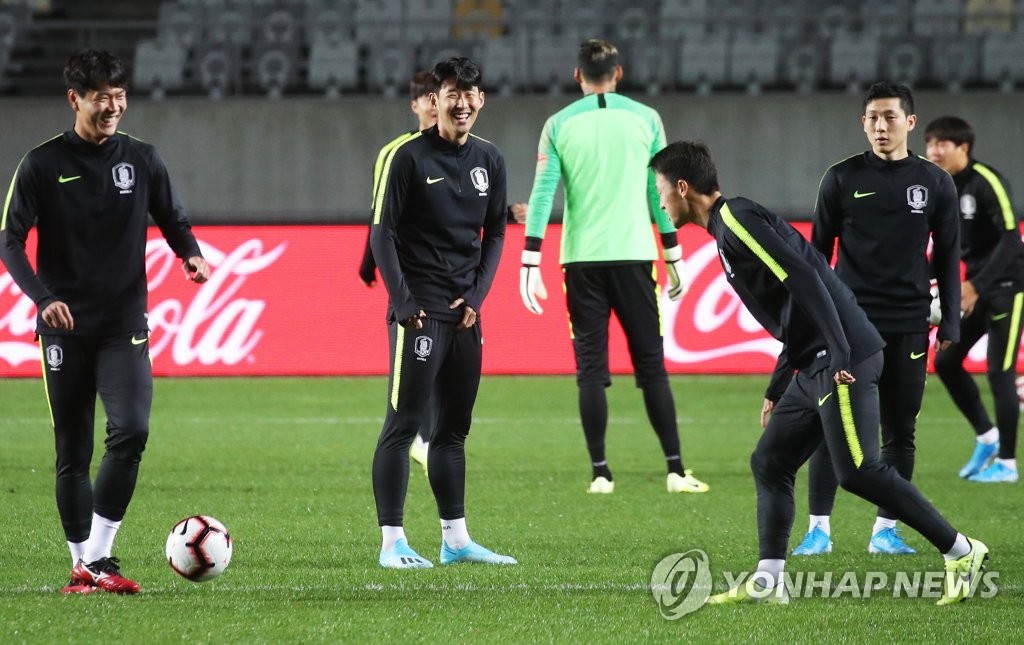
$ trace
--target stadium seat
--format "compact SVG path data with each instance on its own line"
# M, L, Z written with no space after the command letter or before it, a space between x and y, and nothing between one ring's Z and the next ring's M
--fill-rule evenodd
M505 28L505 13L501 0L454 0L452 34L455 39L491 38L499 38L503 35Z
M708 34L698 38L684 40L680 49L677 67L677 80L680 85L687 88L695 88L699 95L709 95L714 87L718 87L725 83L727 76L727 40Z
M358 47L354 41L343 39L334 42L325 38L314 40L310 48L308 82L311 89L324 91L328 98L336 98L343 89L352 89L358 85L359 59Z
M175 41L143 40L136 45L132 84L134 88L150 92L153 99L163 99L167 90L179 90L184 84L184 70L188 53Z
M935 39L931 44L930 60L932 65L930 77L935 82L944 86L947 91L954 92L959 92L965 84L975 81L979 78L979 46L978 39L968 36L963 36L956 39Z
M667 0L660 3L657 30L661 44L667 48L676 44L680 39L689 38L698 38L706 32L708 13L708 0Z
M898 38L885 46L886 55L882 59L882 71L883 77L893 82L907 85L912 87L925 77L925 61L922 48L915 42L902 42L902 38Z
M859 19L863 33L882 39L890 39L897 40L902 37L906 37L910 30L911 8L908 0L864 0L859 7Z
M578 44L565 40L542 39L537 41L526 51L527 61L527 83L539 91L546 91L550 95L557 96L574 84L572 76Z
M588 38L597 38L604 37L606 30L604 7L598 2L585 5L580 5L567 12L562 13L560 20L562 27L562 33L563 37L577 44Z
M227 4L222 11L212 11L208 9L206 13L204 42L212 44L241 48L249 46L253 39L254 16L252 12L252 5L238 1Z
M776 38L762 34L741 31L737 33L733 41L729 58L729 71L728 80L730 84L744 87L748 94L759 94L765 85L773 85L778 79L777 67L779 43Z
M648 4L642 0L620 0L618 8L610 11L615 17L612 23L614 30L612 42L632 41L651 38L653 22L652 16L656 15ZM596 37L603 37L599 33Z
M823 47L815 42L804 42L782 49L788 52L783 62L782 77L784 81L793 86L796 91L803 94L809 93L816 89L821 79L822 73L822 60L821 51Z
M297 48L303 39L302 32L302 19L294 4L279 2L265 4L257 16L256 41L264 45L291 48Z
M912 12L913 20L913 34L920 36L947 36L961 33L961 22L963 15L963 0L914 0Z
M15 4L0 4L0 50L9 52L21 43L25 36L25 26L32 21L31 8L26 4Z
M623 83L626 87L634 87L644 91L649 95L656 95L661 93L663 87L673 84L674 78L672 67L675 61L669 52L674 50L674 42L660 43L647 38L641 40L622 42L620 48L620 60L624 70Z
M405 25L404 39L411 43L420 43L425 41L446 39L450 37L453 9L452 0L406 0L404 21Z
M190 5L165 1L160 5L157 24L157 39L166 42L175 42L179 47L189 50L198 44L202 38L203 11L202 6L198 4Z
M986 38L982 46L981 59L981 77L983 81L998 85L1003 92L1013 92L1016 83L1024 79L1024 38L1017 34L992 34Z
M354 17L356 38L359 43L367 45L374 45L384 42L398 42L403 40L402 16L403 8L401 0L361 0L355 3Z
M238 66L237 56L233 48L225 46L215 46L199 53L196 57L199 74L200 85L207 93L210 99L219 101L234 86L237 80Z
M292 82L297 64L291 49L286 47L266 49L259 54L254 63L256 80L258 84L267 94L268 98L277 99L281 97L284 91Z
M509 96L523 84L522 71L525 66L512 38L489 38L482 42L479 53L479 60L482 70L485 85L489 91L497 91L500 96Z
M367 61L367 83L369 91L378 93L388 98L393 98L406 91L412 72L413 56L407 44L403 42L381 42L371 47Z
M346 17L346 13L336 8L312 5L306 14L306 32L308 41L312 46L320 43L335 44L351 40L353 36L353 23L350 17Z
M758 9L763 13L761 20L761 28L763 33L775 37L780 43L801 41L812 31L810 27L814 23L813 16L817 5L808 6L803 0L786 0L786 1L771 5L761 4Z
M999 33L1011 33L1014 28L1014 0L966 0L964 11L964 33L980 35Z
M842 4L829 4L820 10L813 18L819 35L827 40L848 35L853 32L853 17L847 7Z
M877 79L880 44L877 38L867 34L852 35L848 33L837 37L831 42L830 49L828 78L831 85L844 88L851 93L859 93L865 83L872 83Z

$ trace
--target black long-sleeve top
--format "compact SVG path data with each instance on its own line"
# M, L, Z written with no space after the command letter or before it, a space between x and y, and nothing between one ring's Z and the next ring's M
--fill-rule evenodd
M460 297L478 313L493 281L502 252L506 222L506 175L504 159L495 145L472 134L463 146L442 139L436 126L411 136L393 149L385 163L381 186L374 204L374 220L370 236L371 247L383 281L389 293L388 319L406 320L422 309L430 317L455 321L462 317L461 309L451 310L448 306Z
M147 290L145 255L150 214L175 254L183 260L202 255L184 210L172 187L166 167L153 146L119 132L100 145L82 140L72 129L30 150L21 161L10 184L0 224L0 257L18 286L36 305L39 313L56 300L65 302L75 322L73 331L52 329L37 314L37 334L105 335L147 330ZM25 250L26 237L33 226L38 230L37 271L33 271Z
M928 160L912 155L897 161L884 160L869 150L831 166L822 178L816 203L812 228L812 244L830 261L838 238L837 274L851 289L870 320L882 332L927 332L930 303L929 283L933 273L938 283L942 315L937 337L944 340L958 341L960 320L959 239L959 221L956 189L949 174ZM929 235L932 240L931 267L927 254Z
M851 367L884 347L884 342L857 303L851 290L839 279L820 253L792 226L757 203L744 198L719 198L711 210L707 231L716 239L721 262L729 282L751 313L772 336L783 342L784 348L766 395L772 401L777 401L795 370L814 372L827 367L833 373Z
M962 258L966 267L966 279L972 283L980 297L988 299L995 295L1020 291L1024 282L1024 243L1021 239L1018 218L1013 210L1010 187L999 171L972 159L965 169L953 176L959 196Z

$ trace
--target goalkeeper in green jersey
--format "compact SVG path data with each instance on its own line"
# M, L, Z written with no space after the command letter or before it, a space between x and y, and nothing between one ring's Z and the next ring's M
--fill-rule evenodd
M564 183L565 204L560 261L563 267L571 334L576 360L580 416L593 468L589 493L613 493L614 482L605 454L608 408L605 390L611 383L608 364L608 334L610 315L614 310L627 338L637 386L642 390L647 415L659 439L667 463L667 491L701 493L710 487L683 468L674 401L664 364L664 352L654 265L658 254L651 223L652 211L661 235L669 282L668 293L673 300L681 298L687 287L682 255L673 225L658 207L658 195L647 163L667 142L662 121L656 110L614 92L623 72L614 45L594 38L581 44L574 76L585 96L548 118L541 133L535 179L528 207L520 286L523 303L534 315L543 313L539 301L547 296L539 271L541 246L559 181Z

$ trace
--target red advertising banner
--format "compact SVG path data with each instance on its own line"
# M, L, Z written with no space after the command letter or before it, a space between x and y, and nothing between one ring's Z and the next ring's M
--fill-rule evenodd
M200 286L184 280L177 261L155 228L151 229L146 257L150 291L151 351L157 375L386 375L388 351L385 317L387 295L382 283L369 289L358 280L357 267L367 238L364 226L234 226L230 227L196 227L195 233L212 268L211 281ZM689 293L677 303L662 295L666 358L670 373L769 373L780 345L756 324L725 280L713 240L701 229L688 227L679 233L692 283ZM504 258L480 316L485 340L484 371L493 374L572 374L575 370L558 258L561 227L549 226L544 245L543 278L550 295L540 316L529 313L521 303L518 286L524 227L509 225ZM0 376L38 376L40 353L34 338L35 307L0 266ZM617 322L612 323L610 366L614 373L632 372L626 343ZM984 340L971 352L971 369L984 368ZM34 258L34 236L29 241L29 255ZM810 225L797 225L806 236Z

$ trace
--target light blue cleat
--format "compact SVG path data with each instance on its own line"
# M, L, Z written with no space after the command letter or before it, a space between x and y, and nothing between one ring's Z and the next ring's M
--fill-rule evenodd
M959 477L969 479L983 470L990 459L997 453L999 446L998 440L992 444L986 444L976 441L976 444L972 456L964 467L959 472Z
M879 531L872 536L869 542L868 552L872 554L888 554L892 555L915 554L917 551L905 543L898 533L896 528L886 528Z
M832 545L829 534L825 533L820 527L820 525L815 525L815 527L806 534L802 542L792 551L791 555L797 556L806 555L816 555L830 553L832 550Z
M1018 471L1005 465L997 460L982 471L969 477L968 480L973 482L994 483L1014 483L1018 481Z
M405 538L397 540L393 548L386 552L382 550L379 557L379 563L381 567L388 568L404 569L425 568L432 568L433 564L412 550Z
M492 564L513 565L517 564L517 560L510 556L497 554L482 546L472 541L465 547L457 550L453 549L442 539L440 554L440 563L444 565L462 563L473 563Z

